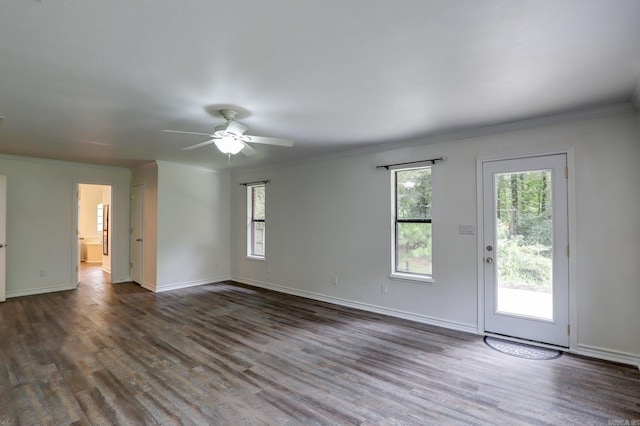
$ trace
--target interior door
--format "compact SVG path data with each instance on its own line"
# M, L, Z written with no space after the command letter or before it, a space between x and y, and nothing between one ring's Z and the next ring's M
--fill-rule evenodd
M6 301L6 226L6 176L0 174L0 302Z
M142 285L143 283L143 211L144 205L143 201L144 193L144 185L136 185L132 187L131 214L131 240L130 244L131 250L131 255L130 272L132 281Z
M79 271L81 266L82 256L82 243L84 239L81 233L81 213L81 196L82 198L81 190L81 186L77 184L76 198L77 202L76 231L77 244L76 259L76 285L80 285L80 276Z
M485 287L485 331L565 347L569 347L568 226L566 160L566 154L553 155L483 162L483 227L484 243L483 252Z

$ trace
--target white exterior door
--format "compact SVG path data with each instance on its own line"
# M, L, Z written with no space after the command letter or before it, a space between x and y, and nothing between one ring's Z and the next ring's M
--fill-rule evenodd
M0 302L6 301L6 176L0 174Z
M569 347L569 307L568 216L566 162L566 154L483 162L483 231L484 239L483 250L485 293L485 331L565 347Z
M131 239L130 245L131 249L131 257L130 268L131 280L141 285L143 284L143 214L144 205L143 201L144 193L144 185L136 185L132 187L131 212L131 231L130 235Z

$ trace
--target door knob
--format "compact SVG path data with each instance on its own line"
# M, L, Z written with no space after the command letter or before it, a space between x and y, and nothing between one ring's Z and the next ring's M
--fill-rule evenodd
M486 263L491 264L493 263L493 259L490 257L489 257L485 259Z
M5 246L5 244L1 244L0 242L0 248L6 247Z

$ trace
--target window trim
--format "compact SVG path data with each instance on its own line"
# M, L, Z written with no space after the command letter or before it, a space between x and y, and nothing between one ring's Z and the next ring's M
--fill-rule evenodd
M266 259L266 246L264 246L264 250L265 254L263 255L254 254L253 250L255 238L254 227L254 223L266 223L266 211L265 214L265 219L254 219L253 215L254 211L253 192L256 187L263 187L265 191L265 209L266 207L266 186L264 182L246 185L247 205L247 246L246 257L249 259L265 261Z
M399 172L429 168L433 174L433 169L430 164L429 166L420 166L397 168L391 169L391 178L390 180L392 189L391 206L391 271L389 278L393 280L433 284L431 283L435 283L433 276L433 264L431 274L423 274L407 272L401 272L397 270L398 223L427 223L432 224L434 218L422 219L402 219L398 220L397 215L398 196L397 185L398 185L397 174ZM433 185L430 190L433 196ZM432 253L433 251L433 238L432 240Z

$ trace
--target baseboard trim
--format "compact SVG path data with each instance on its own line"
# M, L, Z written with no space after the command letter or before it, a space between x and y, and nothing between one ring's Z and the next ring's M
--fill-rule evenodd
M168 284L164 285L156 286L154 290L157 293L168 291L198 286L229 280L229 276L224 276L220 277L215 277L199 280L190 281L179 283Z
M111 269L107 267L103 266L102 265L102 270L105 272L110 274L111 273Z
M579 344L575 352L576 354L610 361L637 366L640 370L640 356L618 351L585 345Z
M477 334L477 325L465 324L426 316L364 303L334 297L278 285L253 280L239 277L231 277L231 280L248 285L263 288L274 291L320 301L357 309L412 321L473 334Z
M6 292L6 298L10 298L26 296L62 291L72 290L76 289L77 285L71 284L63 284L65 285L60 285L23 290L9 291Z
M144 282L140 284L141 287L148 290L152 292L156 292L156 285L145 282Z

